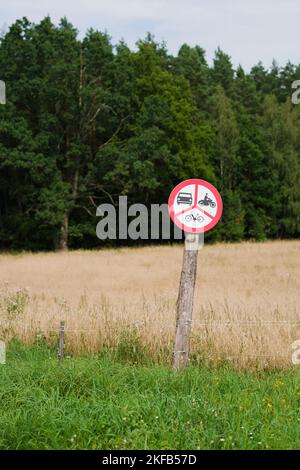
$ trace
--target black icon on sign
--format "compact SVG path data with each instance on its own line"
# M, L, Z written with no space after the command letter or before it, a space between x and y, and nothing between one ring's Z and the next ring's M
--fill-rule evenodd
M188 222L193 221L191 220L196 221L200 223L203 222L204 218L198 214L197 213L195 217L193 214L189 214L185 216L185 220Z
M208 197L208 193L206 193L205 198L201 200L198 201L198 204L204 206L211 206L209 207L213 208L217 205L216 204L212 199Z
M179 192L178 196L177 197L177 203L178 205L182 204L186 204L191 205L193 201L192 200L192 194L187 192Z

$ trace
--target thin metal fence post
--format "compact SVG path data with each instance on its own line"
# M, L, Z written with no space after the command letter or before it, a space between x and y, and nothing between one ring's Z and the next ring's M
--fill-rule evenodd
M65 322L63 321L60 322L59 337L58 358L58 363L61 368L63 360L64 352L64 348L65 344L64 342L65 326Z

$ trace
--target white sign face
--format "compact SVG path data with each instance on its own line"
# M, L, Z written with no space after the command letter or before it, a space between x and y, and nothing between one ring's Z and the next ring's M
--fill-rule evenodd
M179 226L183 230L190 233L198 233L207 231L214 227L220 219L222 214L222 200L220 195L214 186L204 180L196 179L191 179L183 182L176 186L171 193L168 204L170 215L175 224Z

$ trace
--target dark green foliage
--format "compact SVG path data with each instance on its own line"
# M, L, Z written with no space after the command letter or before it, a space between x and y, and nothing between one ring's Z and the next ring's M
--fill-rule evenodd
M299 77L299 67L289 63L282 69L274 62L269 71L259 62L248 74L240 67L235 71L228 55L218 48L212 67L207 64L204 50L199 46L193 47L183 44L176 57L169 55L165 45L156 43L150 33L132 52L123 41L114 47L106 33L90 30L81 41L76 30L65 18L56 27L47 16L40 24L32 24L25 18L18 20L0 40L0 79L7 83L7 104L0 107L0 249L46 249L72 247L92 247L100 244L95 234L97 205L103 202L117 202L119 195L128 195L128 203L165 203L172 188L179 181L189 178L204 178L216 185L224 200L224 214L221 222L209 235L209 239L240 240L244 238L264 239L270 237L298 237L300 232L300 106L291 106L291 82Z

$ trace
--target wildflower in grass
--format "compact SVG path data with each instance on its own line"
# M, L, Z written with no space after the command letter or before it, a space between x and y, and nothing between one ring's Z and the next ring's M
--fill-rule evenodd
M275 382L275 386L278 387L280 387L284 385L284 382L280 380L278 380Z

